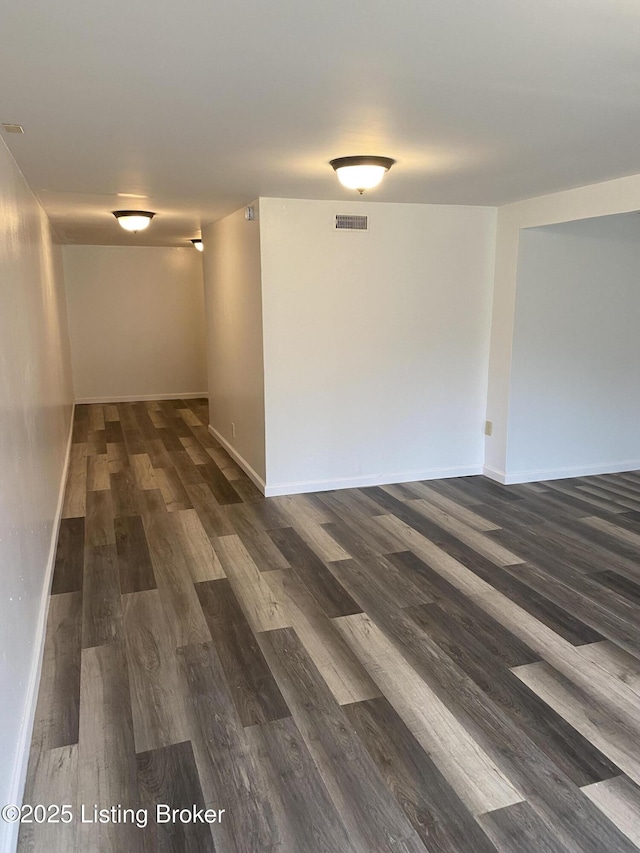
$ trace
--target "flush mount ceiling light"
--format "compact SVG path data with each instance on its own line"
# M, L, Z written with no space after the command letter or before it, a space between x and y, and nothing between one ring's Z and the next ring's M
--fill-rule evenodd
M381 182L384 175L396 161L390 158L377 156L351 156L332 159L329 163L335 171L340 182L349 189L355 189L361 194L366 190L375 187Z
M203 246L202 239L200 238L194 238L190 240L194 246L198 251L203 252Z
M123 229L132 232L137 232L146 229L154 215L154 212L130 210L123 210L119 211L112 211L114 215Z

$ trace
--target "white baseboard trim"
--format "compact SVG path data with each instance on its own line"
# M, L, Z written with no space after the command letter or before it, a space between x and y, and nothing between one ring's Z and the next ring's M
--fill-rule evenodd
M208 398L208 391L202 392L195 392L149 395L122 396L106 397L89 397L77 398L75 401L76 405L83 404L97 404L127 402L138 402L183 399Z
M14 804L21 804L24 793L32 734L33 730L43 658L50 593L52 584L58 538L64 501L65 489L69 466L72 442L75 404L73 403L64 464L55 514L39 613L35 645L35 650L28 681L27 699L19 737L8 802ZM5 831L0 839L0 850L12 853L17 847L19 823L2 823Z
M390 474L382 474L368 475L357 477L305 482L294 482L267 486L264 492L266 497L342 489L413 482L423 480L441 479L482 474L482 465L473 465L448 468L439 468Z
M505 485L588 476L617 473L640 470L640 460L628 460L623 462L611 463L603 463L587 466L547 469L513 472L509 473L484 465L484 475Z
M252 467L222 435L209 423L208 430L210 433L225 449L229 454L245 472L262 493L265 494L265 482L260 476Z
M483 474L487 477L502 484L506 484L506 476L505 472L488 465L483 465Z

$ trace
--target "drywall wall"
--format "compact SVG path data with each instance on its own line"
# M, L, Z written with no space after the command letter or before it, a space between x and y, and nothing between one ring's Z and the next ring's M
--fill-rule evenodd
M506 473L509 482L640 468L640 370L640 339L637 326L640 308L640 217L634 213L524 230L520 234L508 429L509 436Z
M72 396L65 303L62 288L59 249L52 242L48 220L36 201L5 146L0 139L0 390L2 397L0 417L0 574L2 581L0 613L0 804L21 801L39 668L45 616L72 411ZM0 821L0 850L13 849L15 826Z
M68 309L75 396L78 402L138 399L204 394L206 387L206 340L201 255L192 248L74 246L63 247L63 259Z
M495 208L370 203L366 201L333 202L267 198L260 200L264 333L267 464L267 494L475 473L481 471L495 238ZM340 213L368 214L370 228L366 233L334 231L335 215Z
M210 425L216 436L262 489L265 479L265 434L264 379L260 247L260 221L246 221L243 209L203 229L206 310L208 333L208 358ZM252 206L259 218L259 205L255 201Z
M493 435L485 439L485 473L495 479L504 481L507 463L509 396L514 328L519 237L521 229L634 211L640 208L640 174L530 199L504 206L498 209L489 373L487 411L487 418L493 422Z

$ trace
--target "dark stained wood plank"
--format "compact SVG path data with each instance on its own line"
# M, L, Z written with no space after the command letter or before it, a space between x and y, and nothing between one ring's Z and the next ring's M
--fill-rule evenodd
M443 550L496 589L505 594L515 603L569 642L575 645L596 642L605 639L602 635L528 586L517 579L517 569L511 574L475 552L462 543L441 545ZM407 556L389 556L390 560L395 561L399 559L414 566L426 579L424 570L415 563L416 557ZM431 583L440 584L448 596L451 585L435 573L428 576Z
M463 502L472 503L483 503L489 500L508 502L517 501L523 498L516 487L503 486L485 477L479 476L469 476L469 477L441 480L428 480L429 487L446 494L449 490Z
M163 496L159 489L145 489L139 491L137 497L137 501L139 509L139 513L144 520L146 517L152 518L158 515L167 515L167 508Z
M86 443L88 440L88 406L79 404L75 406L74 415L74 420L72 432L72 443Z
M179 452L184 450L183 445L181 444L179 436L173 428L167 429L158 429L156 437L160 438L165 447L168 452Z
M191 501L176 470L172 467L156 469L154 474L156 482L166 504L168 511L173 512L183 510L191 509L192 505Z
M378 698L343 706L344 711L379 769L389 789L395 797L430 853L456 853L465 849L477 853L495 853L495 848L439 770L422 748L385 698Z
M199 466L203 477L205 481L219 505L227 505L237 503L242 503L242 499L231 483L226 478L214 462L211 459L207 464Z
M547 823L538 816L528 803L523 802L479 816L478 822L501 853L568 853L572 849L565 846Z
M317 768L293 719L289 717L259 726L253 726L246 730L250 747L262 765L266 768L273 787L283 806L280 825L283 838L282 849L318 853L335 850L341 853L354 853L354 848Z
M481 532L472 528L436 507L429 509L424 501L419 511L410 504L396 499L383 489L377 487L366 490L368 495L390 514L399 519L432 542L442 547L462 541L469 545L475 551L489 558L497 565L506 565L515 564L523 561L519 556L500 545L485 532ZM501 532L496 531L494 537Z
M55 564L51 591L52 595L78 591L82 590L84 563L84 548L85 522L84 517L61 519L56 552Z
M87 443L74 443L71 447L69 466L65 491L62 518L81 517L86 516L86 490L87 468Z
M24 792L23 803L36 804L65 803L70 805L73 814L77 815L80 811L78 800L78 744L44 750L37 754L32 750L31 759ZM24 823L20 826L17 853L67 853L75 849L76 837L76 827L73 821L69 823Z
M528 564L517 567L517 575L524 583L552 600L566 611L571 612L588 625L599 630L601 634L636 656L640 656L640 608L608 589L591 578L579 574L569 575L566 567L563 579L559 579L550 571L528 562Z
M166 617L157 589L123 595L123 638L130 676L130 691L136 752L140 752L180 742L189 738L182 685L179 680L175 650L165 626Z
M196 590L215 646L222 664L233 700L243 725L248 726L289 716L290 712L252 631L239 605L228 580L222 579L195 584Z
M156 427L149 416L149 412L145 403L131 403L131 409L141 435L143 439L148 440L158 438Z
M184 450L169 452L170 463L174 466L179 477L184 486L205 483L198 466L191 459L188 453Z
M466 626L451 618L451 611L447 612L436 605L425 605L407 611L421 629L443 649L446 653L476 684L490 699L515 721L519 727L576 786L580 787L618 775L618 768L543 701L521 683L479 638L473 626Z
M113 644L84 649L82 653L79 742L78 747L78 801L89 805L91 812L94 804L120 805L124 808L138 808L140 803L136 775L136 763L130 702L129 679L126 659L121 644ZM143 833L133 824L110 821L105 823L76 823L77 833L75 848L79 851L126 851L130 853L143 853Z
M389 560L399 567L410 571L424 587L429 597L447 612L449 619L458 623L486 648L496 659L507 667L534 662L540 659L539 655L492 618L481 608L414 554L407 551L388 556Z
M120 422L125 444L129 455L130 456L146 452L145 443L141 433L134 413L130 405L123 403L117 405Z
M147 439L145 442L146 451L153 468L172 468L173 462L170 455L161 439Z
M120 473L126 470L130 467L129 458L126 449L126 444L122 443L107 443L107 451L108 469L110 474Z
M156 581L166 616L166 626L176 648L191 643L208 642L211 638L178 537L171 519L171 513L156 512L143 515L143 521Z
M580 533L573 534L569 527L571 520L567 519L563 521L564 531L556 530L549 521L535 528L505 530L501 529L490 534L494 538L520 554L526 562L533 562L559 574L565 566L571 570L588 574L615 567L628 565L624 558L617 558L614 553L600 547ZM581 530L586 526L577 521Z
M189 727L205 802L216 807L227 807L227 819L213 828L213 837L219 849L235 853L252 853L282 849L283 835L283 816L278 791L274 792L274 779L252 747L229 694L224 672L212 642L185 646L176 651L183 680Z
M159 804L178 809L204 809L205 805L196 767L191 742L177 744L137 754L137 777L142 805L154 815ZM197 822L184 823L180 820L161 823L152 820L144 833L145 849L151 853L172 853L177 850L183 853L214 853L215 849L212 835L208 824ZM218 811L217 816L224 820L224 814Z
M87 548L111 544L115 544L114 515L110 489L102 491L87 492L86 499L85 544Z
M156 588L156 583L142 520L139 516L123 516L115 519L115 530L121 593L123 594Z
M206 464L210 461L210 457L202 446L194 436L190 435L186 437L180 437L181 443L185 449L193 463L197 465Z
M186 490L202 524L209 538L213 540L221 536L232 535L235 531L227 516L221 509L207 484L194 484L186 487Z
M105 437L107 443L125 443L124 435L120 421L105 421Z
M424 590L417 586L409 576L401 571L388 559L379 555L373 555L369 557L352 560L333 561L327 564L338 581L362 607L366 612L370 602L381 600L385 601L397 608L410 607L420 603L430 603L432 599ZM324 526L333 529L333 524Z
M79 726L80 676L82 625L82 592L68 592L53 596L50 601L39 693L34 724L34 746L38 752L77 743Z
M89 456L98 455L104 455L107 453L106 438L106 433L104 429L93 432L89 431L87 446L87 453Z
M259 519L253 512L251 507L245 504L232 504L226 507L226 514L235 532L240 538L261 571L268 571L289 568L289 562L262 526Z
M335 623L324 614L311 594L291 570L276 570L261 575L277 602L287 616L285 624L295 630L301 642L337 701L341 705L379 696L380 690L345 641Z
M87 490L91 491L108 490L110 487L109 476L108 457L106 453L103 455L90 455L87 459Z
M117 473L110 473L111 494L114 517L137 516L140 511L139 496L134 474L130 467L129 467Z
M605 571L594 575L594 579L603 585L608 589L613 591L624 598L632 604L640 607L640 584L614 571Z
M326 615L331 618L362 612L362 609L344 589L319 558L292 527L269 530L269 536L291 565L294 572L311 593Z
M245 503L256 504L262 504L264 501L264 496L260 489L247 477L243 476L233 481L233 487Z
M628 716L611 707L607 699L602 701L590 695L545 661L516 668L512 671L533 691L603 752L624 772L635 779L640 779L640 748L637 736L637 726L630 721ZM635 709L637 718L637 703Z
M120 585L117 553L115 545L106 544L86 548L83 587L82 648L87 648L114 643L120 639L122 618Z
M385 846L401 840L408 842L419 840L414 830L384 782L378 769L332 695L292 629L286 628L260 633L259 641L271 669L274 673L300 731L347 829L350 841L360 851L384 850Z

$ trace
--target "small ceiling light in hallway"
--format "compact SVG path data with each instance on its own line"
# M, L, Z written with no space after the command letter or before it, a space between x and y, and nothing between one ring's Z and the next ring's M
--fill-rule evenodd
M122 228L131 232L137 232L146 229L155 214L153 212L129 210L123 210L119 211L112 211Z
M191 241L196 249L201 252L203 251L203 246L202 239L200 238L192 238Z
M355 189L361 194L366 190L375 187L381 182L384 175L396 161L388 157L374 156L350 156L333 159L330 164L335 171L339 180L344 186L350 189Z

